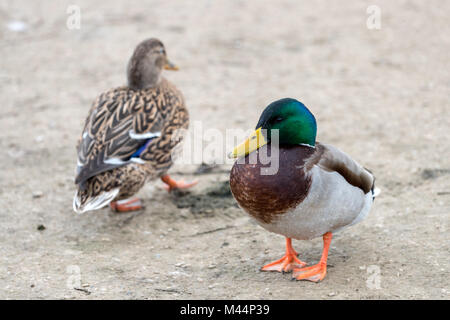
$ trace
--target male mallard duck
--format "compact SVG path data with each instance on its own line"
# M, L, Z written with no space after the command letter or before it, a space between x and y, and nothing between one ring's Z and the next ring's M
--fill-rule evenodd
M147 181L160 177L168 186L169 191L175 188L188 188L196 183L175 182L166 172L172 165L171 151L181 140L176 130L188 128L189 118L182 94L177 88L161 76L162 69L179 70L167 58L163 43L156 39L149 39L140 43L136 48L128 64L127 72L128 85L109 90L103 93L95 100L87 118L77 147L78 159L75 182L78 186L73 203L74 210L79 213L101 208L108 204L115 210L120 212L137 210L142 207L139 198L131 198Z
M256 131L243 143L235 148L229 156L233 158L244 157L235 162L230 175L230 185L233 195L241 207L267 230L286 236L286 253L284 257L263 267L263 271L293 272L293 277L299 280L321 281L326 275L328 251L333 233L362 220L368 213L375 197L374 176L346 154L334 147L316 142L316 120L312 113L300 102L294 99L286 98L271 103L263 112L256 127ZM306 264L298 259L296 251L292 248L291 239L308 240L319 236L323 237L324 248L320 262L314 266L304 267ZM274 171L270 172L267 159L275 161Z

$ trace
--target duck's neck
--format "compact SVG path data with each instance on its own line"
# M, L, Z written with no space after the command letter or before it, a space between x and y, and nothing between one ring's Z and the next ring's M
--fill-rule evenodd
M149 66L148 64L144 63L134 63L130 61L127 72L128 86L133 89L140 90L155 87L160 83L161 79L161 70L153 66Z

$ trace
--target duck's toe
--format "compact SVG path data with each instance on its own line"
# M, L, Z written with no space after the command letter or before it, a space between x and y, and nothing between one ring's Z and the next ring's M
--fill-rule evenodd
M289 272L296 268L300 268L306 265L306 263L297 258L298 254L293 248L291 238L286 238L286 254L280 259L266 265L261 268L261 271L270 271L285 272Z
M111 202L110 205L111 209L116 212L125 212L136 211L142 209L142 203L140 199L136 197L134 198L133 198L122 200Z
M186 189L190 188L194 186L198 183L198 180L192 181L193 182L177 181L173 180L169 175L165 175L161 177L161 179L166 185L163 187L169 192L175 189Z
M285 272L289 272L295 269L296 268L300 268L306 265L306 263L297 258L296 253L289 253L284 256L280 259L266 265L261 268L261 271L268 271Z
M313 266L302 268L297 268L293 269L293 273L292 276L297 280L306 280L314 282L318 282L323 280L325 278L326 274L326 264L320 263L317 264Z

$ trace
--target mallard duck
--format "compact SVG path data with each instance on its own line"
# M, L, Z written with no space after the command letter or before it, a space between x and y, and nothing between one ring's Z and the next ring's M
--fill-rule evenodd
M230 175L230 186L233 195L241 207L265 229L286 237L286 254L280 259L262 267L262 271L293 272L293 277L299 280L308 280L316 282L323 280L326 274L328 252L333 233L359 222L367 216L377 192L375 187L373 174L336 147L316 142L317 127L315 118L305 105L294 99L286 98L271 103L263 112L256 127L256 131L244 142L238 146L229 154L229 158L239 158L232 168ZM297 252L293 249L291 239L307 240L323 236L323 252L319 263L305 268L306 263L297 258ZM268 158L272 160L270 165L276 164L269 170Z
M75 181L78 188L73 201L73 209L78 213L99 209L109 204L113 210L121 212L137 210L142 208L140 199L133 197L147 181L160 177L167 185L169 191L176 188L189 188L197 182L188 183L175 181L166 173L172 164L171 152L181 140L180 130L188 128L189 118L182 94L175 86L161 76L162 69L171 70L179 69L167 59L165 47L160 40L152 38L142 42L136 47L127 67L128 85L102 92L94 102L85 123L77 148L78 157Z

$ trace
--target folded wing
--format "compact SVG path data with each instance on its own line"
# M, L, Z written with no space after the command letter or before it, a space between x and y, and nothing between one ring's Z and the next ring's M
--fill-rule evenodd
M158 111L156 103L150 100L130 89L123 87L105 92L98 97L92 107L77 147L78 159L75 183L80 185L89 178L98 174L124 165L132 161L141 162L142 160L138 158L146 144L152 139L159 136L163 123L162 117Z
M350 184L361 189L366 194L371 191L373 192L375 179L371 172L359 164L346 154L333 146L319 143L316 143L316 151L312 156L305 164L308 169L315 165L326 171L333 171L338 173Z

